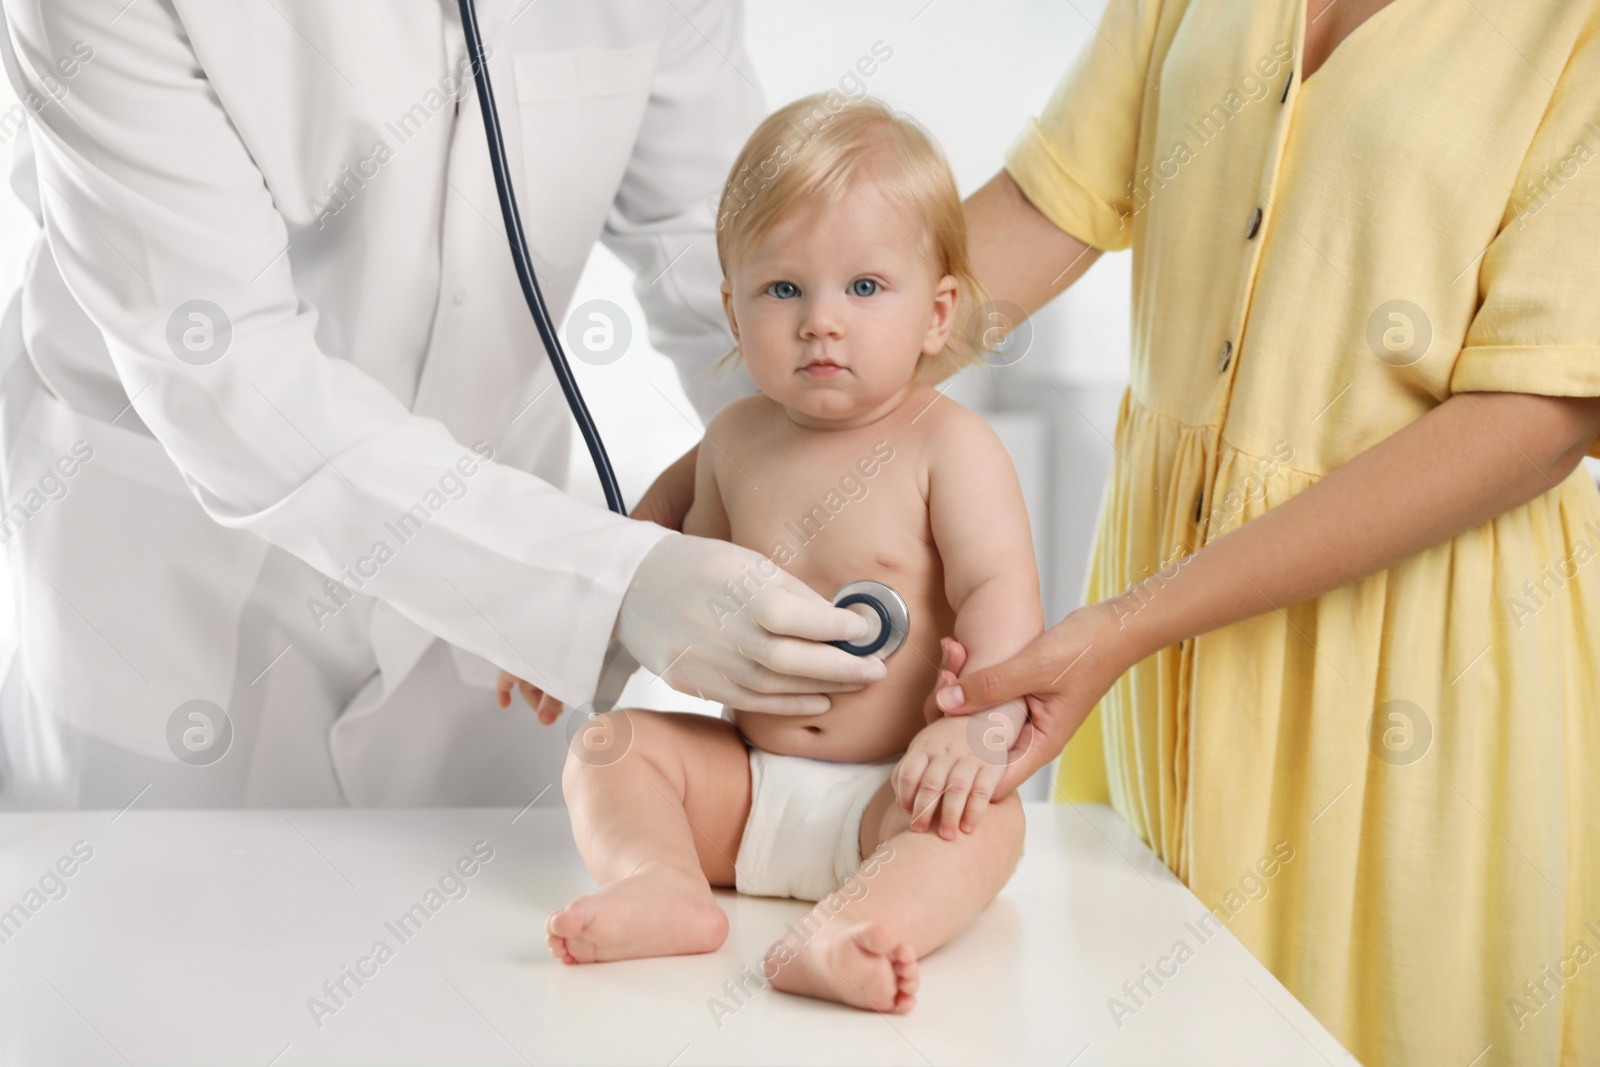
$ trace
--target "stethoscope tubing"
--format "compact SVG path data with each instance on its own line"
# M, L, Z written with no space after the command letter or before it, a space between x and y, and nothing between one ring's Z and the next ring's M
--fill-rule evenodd
M509 244L521 288L550 362L588 450L609 510L619 515L628 515L618 481L598 430L582 396L544 300L532 262L511 183L502 134L473 0L459 0L460 13L480 103L495 185Z

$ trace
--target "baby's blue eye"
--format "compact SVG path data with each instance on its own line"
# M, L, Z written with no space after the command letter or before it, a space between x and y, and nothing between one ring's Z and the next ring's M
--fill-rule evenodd
M799 288L791 282L783 281L770 284L766 293L780 299L791 299L799 295Z
M879 286L876 281L866 278L862 278L854 281L851 286L852 294L859 297L867 297L875 294L878 290Z

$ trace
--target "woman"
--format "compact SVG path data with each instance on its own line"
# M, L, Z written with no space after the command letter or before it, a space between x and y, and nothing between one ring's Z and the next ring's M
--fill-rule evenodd
M1169 0L1111 0L1096 38L969 207L978 269L993 293L1032 311L1067 287L1104 250L1135 248L1133 357L1083 607L1008 664L970 674L938 700L960 714L1028 693L1036 734L1001 791L1051 759L1098 703L1111 801L1137 833L1364 1064L1594 1064L1600 1053L1600 715L1600 494L1579 463L1600 446L1600 120L1600 4L1592 0L1484 5L1468 0ZM1241 879L1287 853L1257 901L1239 895Z
M1061 293L1105 250L1135 248L1133 364L1083 606L1010 662L969 674L937 695L944 710L961 715L1028 694L1031 718L997 793L1003 796L1052 759L1099 705L1110 802L1196 894L1364 1063L1488 1065L1600 1063L1600 702L1600 495L1579 462L1600 447L1600 163L1600 1L1481 6L1460 0L1111 0L1097 35L994 178L967 202L974 260L990 292L1031 312ZM640 509L670 525L692 497L692 451L664 474ZM1100 753L1068 750L1065 787L1074 793Z

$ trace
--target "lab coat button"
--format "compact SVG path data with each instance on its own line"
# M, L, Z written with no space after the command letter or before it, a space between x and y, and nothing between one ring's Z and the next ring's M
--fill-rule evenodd
M1218 368L1219 372L1225 372L1230 364L1232 351L1234 346L1232 340L1225 340L1222 345L1218 360Z
M1256 237L1260 229L1263 219L1263 210L1258 206L1254 211L1250 219L1247 230L1247 240L1251 240Z
M458 307L465 304L467 297L465 291L458 290L453 295L453 303Z

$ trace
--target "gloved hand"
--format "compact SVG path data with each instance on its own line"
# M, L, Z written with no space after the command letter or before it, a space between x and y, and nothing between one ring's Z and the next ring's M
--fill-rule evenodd
M745 710L784 714L818 714L829 709L827 693L853 691L886 675L885 663L873 656L858 657L822 642L837 640L864 641L874 632L873 624L849 610L833 607L827 600L759 554L728 542L678 534L663 539L644 557L622 602L616 633L621 645L641 664L677 690Z

